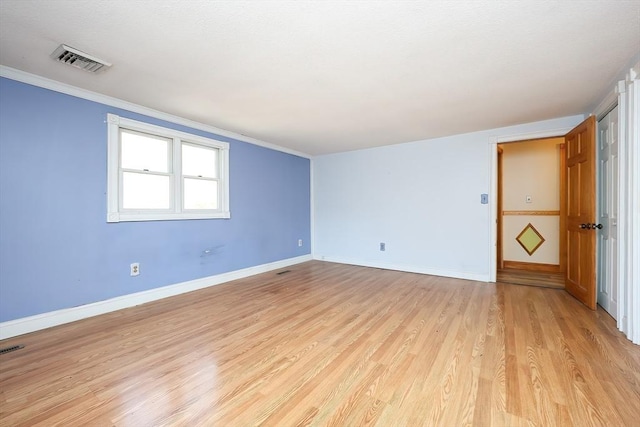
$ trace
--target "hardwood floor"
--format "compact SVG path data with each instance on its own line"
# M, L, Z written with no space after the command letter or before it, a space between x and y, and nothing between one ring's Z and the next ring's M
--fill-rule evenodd
M560 289L565 289L564 277L564 273L560 273L542 272L522 270L510 269L499 269L497 272L497 282L501 283L545 287Z
M636 426L640 417L640 349L625 339L605 311L589 311L564 291L524 286L484 283L313 261L290 267L287 274L268 273L0 342L0 348L23 343L26 348L0 356L0 426L300 426L422 426L504 426L537 425L548 426Z

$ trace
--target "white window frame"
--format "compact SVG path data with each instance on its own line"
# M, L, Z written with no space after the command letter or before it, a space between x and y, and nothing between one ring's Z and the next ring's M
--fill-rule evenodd
M108 138L107 193L107 222L140 221L171 220L200 219L230 218L229 203L229 143L215 140L154 125L117 116L113 114L107 114ZM170 209L121 209L122 189L122 171L120 157L120 129L145 133L170 139L169 167L170 185ZM216 149L218 153L218 175L217 179L219 192L218 209L192 210L183 209L183 199L182 144Z

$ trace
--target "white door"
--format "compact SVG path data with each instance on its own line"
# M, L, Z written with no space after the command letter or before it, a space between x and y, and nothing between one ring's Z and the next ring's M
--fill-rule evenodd
M617 314L618 294L618 273L617 269L618 263L617 243L618 237L617 223L618 215L618 126L618 108L617 106L598 123L598 216L599 222L602 226L601 230L596 230L598 235L598 273L597 296L598 304L608 312L612 317L616 318Z

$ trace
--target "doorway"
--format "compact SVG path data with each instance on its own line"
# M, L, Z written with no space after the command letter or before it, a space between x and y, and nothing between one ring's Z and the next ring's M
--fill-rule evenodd
M551 137L497 144L497 274L496 278L498 282L564 289L564 239L561 238L564 225L563 204L565 180L564 168L565 164L564 137Z
M560 261L565 263L565 290L592 310L596 310L596 235L603 226L595 223L596 217L596 125L594 116L590 116L575 127L564 132L558 130L520 135L494 137L489 140L489 147L491 151L491 189L493 194L497 194L498 181L497 176L498 152L497 147L498 143L520 141L528 139L538 139L564 135L566 156L563 171L565 175L564 187L560 193L566 197L561 205L560 220L564 222L561 228L565 233L561 241L565 248L561 249ZM497 196L491 200L491 218L490 229L492 246L489 253L489 281L495 282L497 277L497 227L498 223Z

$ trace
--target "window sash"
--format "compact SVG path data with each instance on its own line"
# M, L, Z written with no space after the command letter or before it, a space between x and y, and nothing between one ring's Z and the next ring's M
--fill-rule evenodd
M183 211L193 212L202 211L207 211L207 209L187 208L185 201L186 192L185 187L185 181L187 180L207 182L212 182L216 184L217 191L216 193L215 202L216 206L220 206L220 188L219 180L214 178L199 177L186 175L182 175L182 196L181 200L182 206Z
M174 178L173 174L156 172L144 171L133 169L125 169L121 168L119 175L119 210L122 212L167 212L175 212L173 185ZM168 199L169 205L167 209L155 208L126 208L124 205L124 197L125 193L124 184L124 173L136 174L146 176L159 176L168 177Z
M175 142L174 139L145 132L142 132L132 129L121 127L119 131L119 164L121 169L145 171L164 173L172 173L173 163L172 147ZM125 134L136 135L165 142L167 151L166 156L166 163L164 166L166 170L161 170L142 168L143 169L133 168L127 168L123 167L124 162L123 151L123 139L122 135Z
M180 153L181 158L184 152L184 147L191 147L200 149L207 150L214 152L215 159L213 175L197 175L182 173L182 176L192 176L206 178L218 179L219 175L220 165L220 151L218 148L206 146L201 144L193 143L186 141L181 141ZM184 158L182 158L180 164L181 170L185 168L184 162Z

